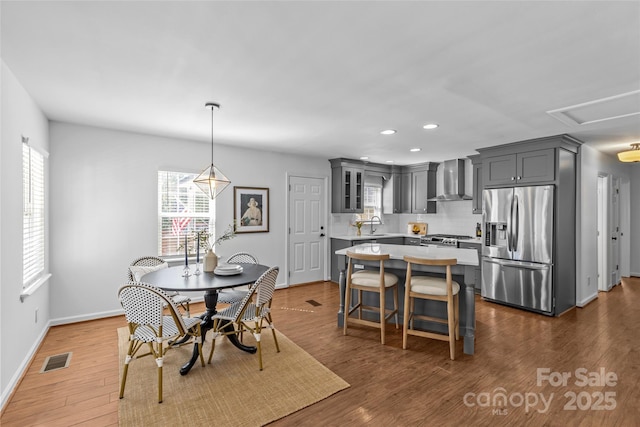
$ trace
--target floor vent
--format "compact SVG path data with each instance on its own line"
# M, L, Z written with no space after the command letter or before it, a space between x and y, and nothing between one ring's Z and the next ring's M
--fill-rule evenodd
M315 307L319 306L323 305L322 304L314 300L307 300L306 302Z
M50 356L46 358L40 371L40 373L48 372L60 369L66 368L69 366L72 353L71 352Z

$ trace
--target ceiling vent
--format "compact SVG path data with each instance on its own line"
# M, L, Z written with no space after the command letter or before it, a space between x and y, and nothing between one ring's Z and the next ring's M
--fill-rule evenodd
M636 115L640 115L640 90L639 90L575 105L554 110L547 111L547 113L564 123L571 126L584 125Z

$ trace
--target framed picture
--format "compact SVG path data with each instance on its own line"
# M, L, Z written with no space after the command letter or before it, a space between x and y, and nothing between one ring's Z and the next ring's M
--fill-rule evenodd
M234 186L234 218L236 226L236 233L244 233L265 232L269 231L269 188L243 187Z

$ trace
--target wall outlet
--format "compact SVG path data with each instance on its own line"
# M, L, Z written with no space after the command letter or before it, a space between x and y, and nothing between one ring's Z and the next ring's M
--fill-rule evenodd
M39 322L38 321L38 308L36 308L35 311L35 323Z

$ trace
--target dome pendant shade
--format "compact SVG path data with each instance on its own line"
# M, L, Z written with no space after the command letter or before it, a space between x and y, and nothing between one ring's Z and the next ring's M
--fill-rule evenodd
M631 144L631 148L630 150L618 153L618 157L620 161L625 162L640 162L640 143Z
M195 185L212 199L213 199L232 182L213 164L212 164L200 173L193 181Z
M214 165L213 160L213 111L220 108L220 105L215 103L208 103L204 106L211 110L211 165L200 173L192 182L203 192L209 196L212 200L230 184L230 180Z

